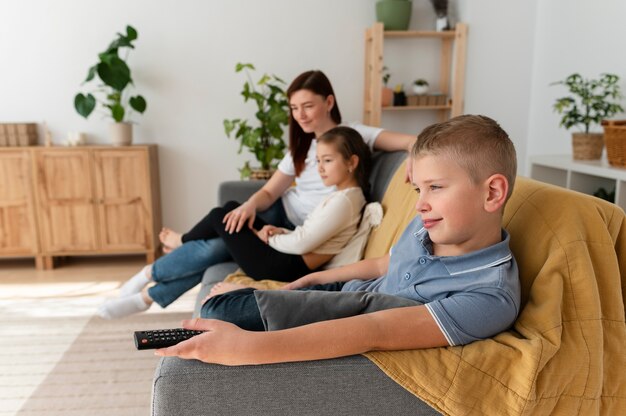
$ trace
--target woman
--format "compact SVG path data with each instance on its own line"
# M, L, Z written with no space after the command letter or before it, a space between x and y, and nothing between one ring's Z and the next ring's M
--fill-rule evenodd
M227 232L224 226L225 215L240 204L230 201L225 207L216 208L201 222L207 231L206 240L221 239L232 257L249 276L256 279L273 278L286 281L291 281L319 269L343 249L356 232L366 200L364 194L369 186L370 151L357 131L348 127L335 127L320 137L317 149L318 172L324 185L337 189L322 200L307 217L302 225L290 230L266 224L261 220L256 220L253 228L245 228L234 234ZM122 287L122 298L106 301L97 312L104 318L117 318L145 310L155 301L164 308L198 282L195 278L197 266L195 261L183 261L197 252L196 241L185 242L178 249L145 268ZM144 289L151 280L157 282L155 286Z

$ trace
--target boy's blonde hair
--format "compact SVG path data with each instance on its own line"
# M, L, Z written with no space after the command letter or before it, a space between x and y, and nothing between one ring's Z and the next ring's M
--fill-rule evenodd
M509 186L507 201L513 190L517 169L516 151L513 143L506 132L493 119L480 115L462 115L443 122L434 124L424 129L418 136L417 140L412 148L411 157L418 158L425 155L446 156L458 163L469 175L472 181L477 184L494 174L502 174L508 180Z

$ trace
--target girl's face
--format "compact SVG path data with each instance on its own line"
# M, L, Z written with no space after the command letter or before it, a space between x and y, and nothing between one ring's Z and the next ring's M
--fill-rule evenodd
M334 98L331 94L326 98L311 91L306 89L296 91L292 94L289 101L291 114L294 119L306 133L315 133L316 138L337 125L330 116L330 111L334 105Z
M326 143L318 143L317 148L317 158L318 172L325 186L336 186L338 190L345 189L349 187L356 186L356 181L354 177L354 170L358 163L358 157L355 155L351 156L350 160L346 160L337 150L335 145Z

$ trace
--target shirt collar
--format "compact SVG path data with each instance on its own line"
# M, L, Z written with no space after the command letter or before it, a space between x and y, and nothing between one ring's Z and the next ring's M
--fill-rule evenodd
M427 231L424 227L418 215L413 221L414 229L413 234L432 259L439 259L451 275L456 275L479 270L493 267L511 260L512 256L509 246L510 236L503 228L501 231L502 240L491 246L466 254L458 256L436 256L432 254L433 252L432 242Z

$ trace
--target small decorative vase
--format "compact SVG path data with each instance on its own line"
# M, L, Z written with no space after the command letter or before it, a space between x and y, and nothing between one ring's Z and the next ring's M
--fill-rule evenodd
M120 122L111 124L110 129L110 136L111 142L113 146L126 146L131 145L132 141L132 124L127 122Z
M604 144L603 133L572 133L573 157L576 160L596 160L601 159Z
M381 103L382 107L391 106L393 102L393 96L394 94L392 89L390 88L384 87L382 88L381 97Z
M417 85L413 84L412 88L414 93L417 95L423 95L427 93L429 89L429 86L427 85Z
M393 30L408 30L412 11L412 2L409 0L399 1L401 0L381 0L376 3L376 16L378 22L382 22L386 31Z
M399 92L393 92L393 105L396 106L406 106L407 104L407 99L406 95L403 90Z

